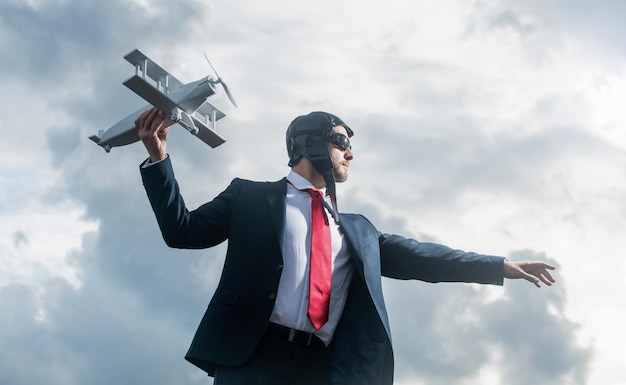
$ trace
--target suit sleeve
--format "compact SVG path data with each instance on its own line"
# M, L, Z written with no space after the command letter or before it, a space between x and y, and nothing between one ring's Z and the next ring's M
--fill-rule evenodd
M230 186L213 200L192 211L187 209L174 174L170 158L166 159L149 167L140 167L143 183L163 237L169 247L193 249L210 247L219 244L228 238L231 211L239 191L239 184L237 179L233 180Z
M468 282L499 285L503 285L503 257L493 256L455 250L446 246L432 243L420 242L397 235L379 233L379 241L381 257L381 275L398 279L415 279L430 282Z

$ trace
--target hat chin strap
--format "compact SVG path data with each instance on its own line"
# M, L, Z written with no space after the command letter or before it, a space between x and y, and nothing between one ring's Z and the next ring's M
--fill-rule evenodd
M326 195L330 197L333 212L331 213L337 225L339 222L336 194L336 184L333 172L332 165L329 155L325 155L323 156L310 156L308 157L311 162L319 174L320 173L322 175L325 181L326 189Z
M326 171L322 174L325 180L326 184L326 193L330 198L331 203L333 212L332 213L334 219L336 224L339 224L339 220L338 213L336 197L336 185L333 173L331 169Z

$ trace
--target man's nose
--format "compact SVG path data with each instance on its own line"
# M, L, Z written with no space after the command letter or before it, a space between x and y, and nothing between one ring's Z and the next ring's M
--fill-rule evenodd
M348 148L344 153L344 158L347 160L353 160L354 156L352 151L351 148Z

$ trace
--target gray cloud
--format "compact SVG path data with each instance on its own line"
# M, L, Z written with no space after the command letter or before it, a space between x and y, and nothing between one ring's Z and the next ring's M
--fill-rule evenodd
M13 241L16 247L20 247L22 245L27 245L29 242L28 236L22 231L16 231L13 236Z
M494 4L489 2L479 1L474 3L474 14L470 21L468 31L475 32L484 28L491 29L510 29L516 31L525 41L537 43L537 48L543 47L553 49L564 44L569 37L593 45L594 49L601 49L606 53L617 54L622 56L626 53L624 44L619 37L624 35L626 28L620 17L626 10L625 4L618 0L608 0L600 3L588 0L566 1L560 0L547 2L533 0L529 1L505 0Z
M437 285L415 284L387 284L387 291L393 330L405 331L395 338L395 349L398 362L397 373L398 381L417 377L434 384L471 383L482 368L497 367L506 383L521 384L531 381L548 384L560 384L564 383L585 384L587 379L591 354L590 349L577 346L576 339L579 327L564 317L565 294L560 287L550 287L550 292L529 288L525 282L507 282L503 299L485 303L479 290L456 284ZM527 254L519 257L539 259L537 255Z
M507 284L508 298L494 302L483 311L488 324L486 329L492 331L490 342L495 344L500 343L504 357L516 356L517 362L504 361L503 374L512 384L523 384L529 381L548 384L559 384L564 383L585 384L587 381L592 353L591 349L580 347L575 339L580 326L568 320L565 316L565 306L567 302L567 295L562 285L551 287L549 292L530 291L519 282ZM512 259L523 260L546 260L558 267L558 263L545 257L544 255L527 250L512 252ZM524 320L521 324L518 320Z

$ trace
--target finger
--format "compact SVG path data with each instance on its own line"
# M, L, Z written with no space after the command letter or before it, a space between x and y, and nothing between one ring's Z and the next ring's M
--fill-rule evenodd
M535 270L531 270L526 273L531 277L530 281L534 283L536 287L541 287L541 282L542 282L548 286L551 286L551 282L546 277L546 275L549 275L546 270L541 269L537 269Z
M535 285L539 286L539 282L543 282L546 286L552 286L552 285L555 281L547 270L543 269L542 270L532 271L529 273L536 278L534 281Z
M158 133L160 126L160 122L159 117L160 113L158 109L154 108L149 111L149 112L146 116L143 123L146 131L147 136L152 136Z
M548 283L547 281L546 284L550 285L555 282L555 280L550 273L546 270L545 270L541 272L541 276L546 280L550 282Z
M539 279L547 286L551 286L553 281L551 281L544 276L543 275L539 275Z
M162 123L160 126L160 127L156 133L156 134L159 138L164 139L167 135L169 128Z
M149 113L150 110L147 110L143 112L136 118L135 122L135 127L140 130L143 128L143 122L144 122L146 117Z
M150 131L151 127L151 122L155 113L156 109L152 108L145 111L139 116L135 122L136 127L141 131Z
M166 128L167 128L166 122L164 114L159 111L157 115L154 118L152 122L153 129L156 135L160 136L166 134L167 132Z
M556 268L556 267L550 264L543 262L542 261L541 265L544 269L551 270L555 270Z
M535 286L540 287L540 278L539 278L534 274L532 272L528 272L523 269L519 268L518 271L519 275L518 277L526 280L534 284Z
M529 279L528 277L527 279L531 282L538 288L542 287L541 286L540 284L541 280L537 277L530 275Z

